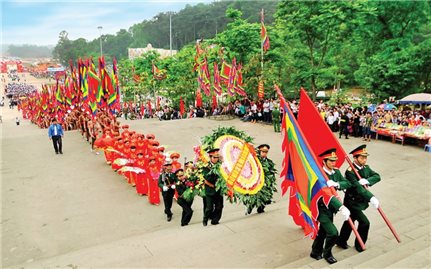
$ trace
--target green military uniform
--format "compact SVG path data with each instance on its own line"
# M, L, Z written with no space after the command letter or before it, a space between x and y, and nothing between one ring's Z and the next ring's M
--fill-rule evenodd
M270 146L267 144L263 144L257 147L258 156L257 156L262 166L264 174L264 184L261 190L255 194L248 196L246 200L243 201L247 208L247 214L251 214L254 207L257 207L257 213L264 213L265 205L271 204L272 200L273 193L277 192L276 183L276 171L274 162L270 159L262 156L263 152L268 153Z
M370 200L374 195L360 184L359 180L350 166L346 171L345 176L347 180L351 182L351 187L347 189L344 200L344 204L351 212L351 218L353 222L357 220L358 222L358 232L365 244L367 240L370 223L368 219L362 211L368 208L368 204ZM368 165L360 167L354 162L355 169L357 169L360 176L368 180L369 184L367 185L371 186L380 181L380 175L372 170ZM352 229L348 222L343 223L337 243L341 248L347 248L347 242L350 236ZM361 252L362 250L357 240L355 240L355 248Z
M176 190L171 187L175 186L177 178L176 178L175 174L172 173L162 172L159 177L158 182L158 186L159 186L161 190L165 208L164 212L167 216L167 220L170 221L172 217L173 214L171 210L173 199ZM163 185L169 188L165 191L164 189L163 191Z
M272 111L272 121L275 133L276 132L280 132L280 110L278 108L274 108Z
M189 200L184 199L183 197L183 193L187 190L187 186L185 185L184 181L179 180L177 176L177 179L176 188L178 195L177 203L182 207L183 211L182 210L181 226L187 226L190 221L192 217L193 213L193 211L191 207L193 203L193 199ZM175 174L178 175L179 171L184 173L183 169L178 169Z
M327 207L324 203L322 198L318 201L318 205L319 213L318 220L320 224L318 234L312 245L312 251L311 256L314 258L318 257L323 254L324 258L332 257L332 248L335 244L337 240L338 233L337 229L333 223L333 216L340 208L343 204L334 196L330 201ZM350 182L345 179L342 175L338 169L334 169L331 174L325 171L329 179L339 183L339 189L341 190L349 188L351 186ZM326 238L326 242L324 246L324 243Z
M219 224L219 220L221 219L223 207L223 195L220 190L216 190L216 184L218 180L221 180L218 172L217 165L211 162L209 162L207 166L202 168L202 173L205 180L205 188L204 205L205 209L204 210L203 225L206 226L209 219L211 219L211 224L215 225ZM218 156L218 149L213 149L207 152L211 157L213 154Z

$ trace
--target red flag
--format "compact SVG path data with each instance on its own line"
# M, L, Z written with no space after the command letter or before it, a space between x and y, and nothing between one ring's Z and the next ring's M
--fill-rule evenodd
M147 104L150 116L153 114L152 109L152 108L150 100L148 100Z
M212 97L212 109L215 110L213 109L217 108L218 104L217 103L217 99L215 93Z
M196 98L196 107L202 107L202 98L200 88L197 89Z
M303 88L301 88L300 95L300 108L298 114L298 124L299 124L313 151L316 156L320 155L321 153L330 148L336 148L337 152L338 158L336 165L337 167L341 167L347 155L346 153L332 132L327 124L322 118L311 99ZM323 160L319 158L319 162Z
M180 111L181 117L182 119L182 115L185 113L185 109L184 102L181 96L180 98Z

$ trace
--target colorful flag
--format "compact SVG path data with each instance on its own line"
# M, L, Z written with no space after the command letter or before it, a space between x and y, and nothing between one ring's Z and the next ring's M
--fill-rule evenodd
M162 70L158 68L157 67L154 63L152 66L152 69L153 77L158 80L162 80L166 78L167 77L166 74L166 70Z
M259 99L263 99L264 97L264 84L263 80L260 80L258 84L258 97Z
M236 66L236 82L234 86L236 93L242 96L247 96L247 95L243 87L242 69L241 63Z
M213 85L214 91L217 95L221 95L222 91L222 88L220 84L220 75L218 67L218 65L215 61L214 64L214 80Z
M298 114L298 123L304 135L307 139L311 148L316 156L317 156L326 150L330 148L336 148L337 152L338 159L336 163L336 167L341 167L344 162L347 155L343 148L317 110L314 104L303 88L301 88L300 95L300 106Z
M283 181L281 186L283 194L290 188L289 213L292 217L295 223L304 229L304 234L314 239L316 237L318 230L317 218L319 213L317 203L321 197L327 206L335 191L330 189L326 184L327 178L308 143L281 92L277 85L275 87L280 99L280 104L284 111L282 125L283 140L282 147L284 154L282 169L280 175Z
M266 52L270 47L270 43L268 34L266 28L264 24L264 11L262 8L261 15L261 46L263 50L264 51Z
M237 77L236 70L236 60L235 57L232 61L232 67L231 65L229 76L229 80L227 86L227 91L230 96L232 96L235 94L234 89L236 82L236 75Z
M222 82L226 85L227 85L229 81L230 71L231 73L231 68L232 66L228 64L224 61L223 60L222 64L220 77Z

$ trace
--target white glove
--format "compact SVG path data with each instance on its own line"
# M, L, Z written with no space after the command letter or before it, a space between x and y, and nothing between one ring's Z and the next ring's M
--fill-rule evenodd
M369 185L369 181L367 179L363 178L362 177L359 181L360 184L363 185Z
M339 183L332 180L329 180L326 182L328 187L334 187L339 188Z
M344 220L347 221L349 219L350 213L349 209L347 207L343 206L341 206L339 210L339 211L342 215Z
M171 188L174 189L177 187L175 185L171 185Z
M377 210L379 206L379 202L378 199L374 196L370 199L370 202Z
M163 191L167 191L168 189L168 187L167 186L163 186Z

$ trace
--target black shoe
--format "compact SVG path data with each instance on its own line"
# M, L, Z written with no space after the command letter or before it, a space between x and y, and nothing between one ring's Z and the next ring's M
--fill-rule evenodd
M61 152L60 150L60 154L63 154L62 150Z
M203 220L203 226L207 226L207 222L209 222L207 220Z
M181 226L187 226L189 224L186 224L182 223Z
M56 154L59 154L57 151Z
M310 254L310 257L315 259L318 260L322 259L322 255L313 253L312 251Z
M337 242L337 244L336 242L337 246L343 249L348 249L349 247L349 245L347 243L343 242Z
M168 215L167 217L167 221L170 222L172 219L172 215Z
M261 214L259 213L264 213L264 211L265 213L264 208L258 208L257 211L257 213Z
M332 256L324 257L324 259L330 264L332 264L337 262L337 260L331 255Z
M211 224L214 225L218 225L220 223L217 221L211 221Z
M347 136L346 139L349 139Z
M252 210L252 208L247 208L246 215L251 214Z
M355 245L355 249L359 252L363 252L364 250L360 247L362 246L359 246Z

